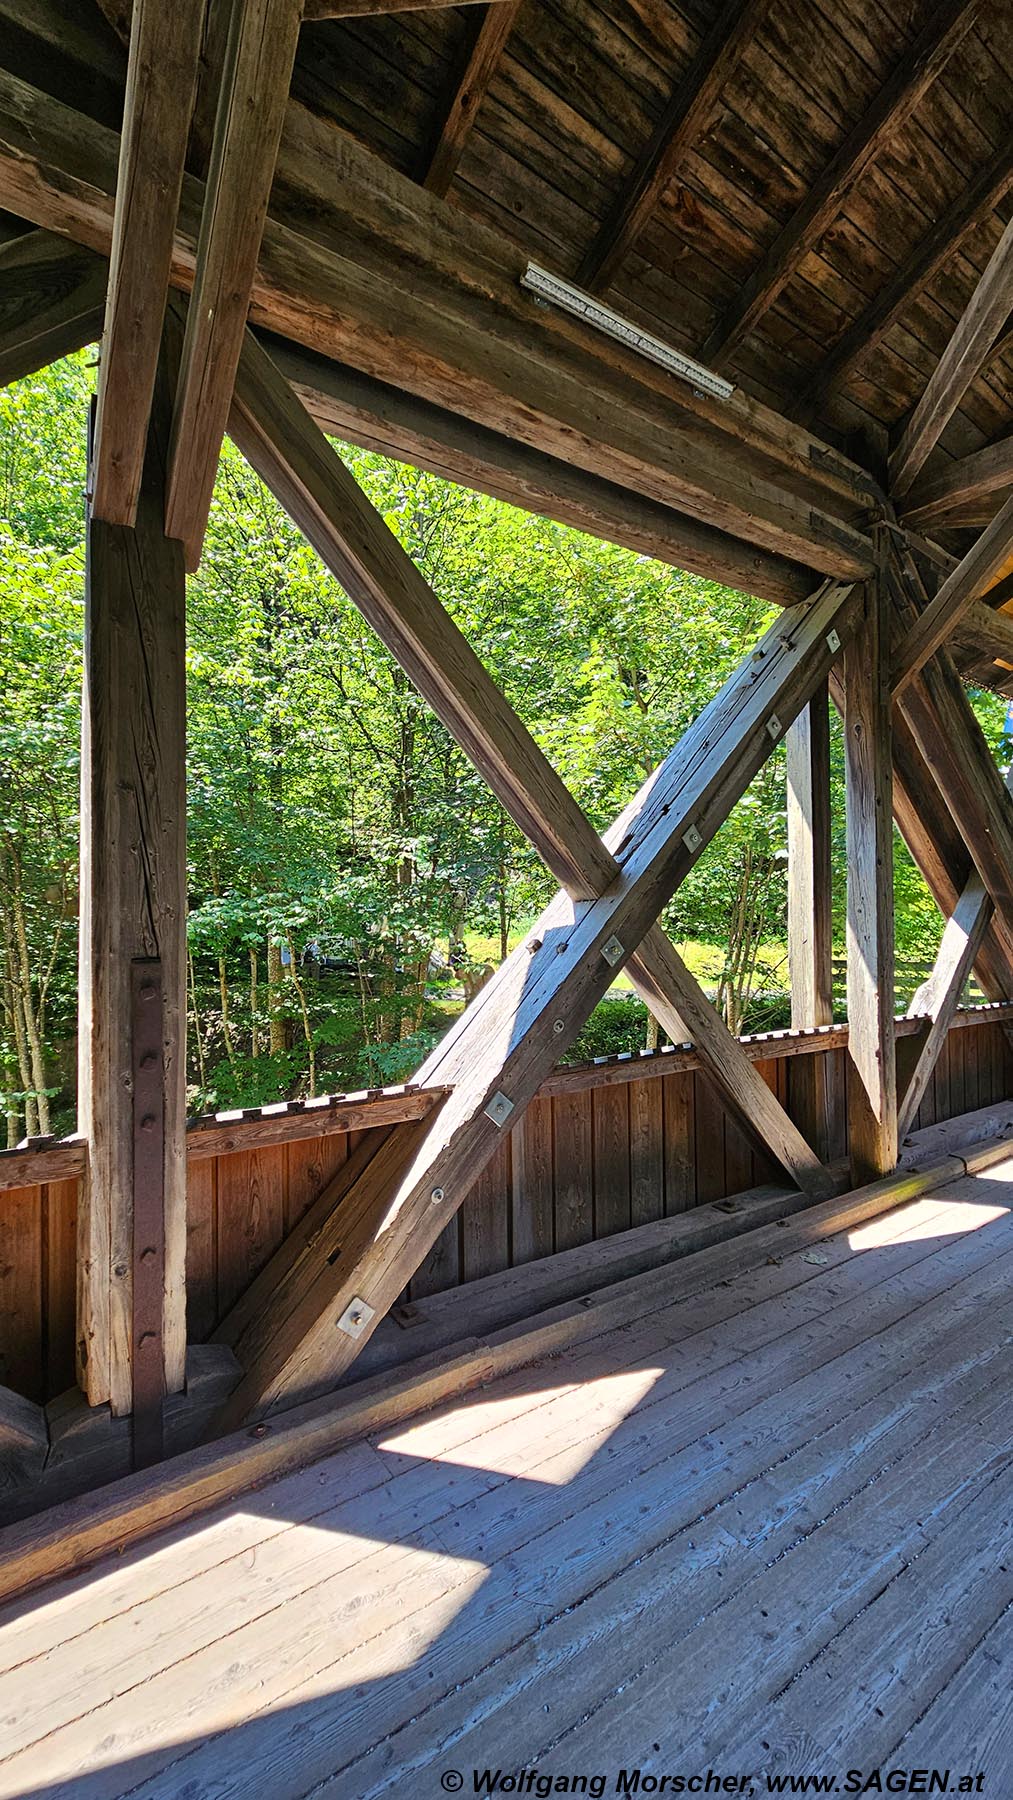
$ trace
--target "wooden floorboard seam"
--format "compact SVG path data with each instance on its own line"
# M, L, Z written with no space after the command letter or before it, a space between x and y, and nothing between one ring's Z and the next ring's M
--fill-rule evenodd
M808 1283L809 1280L816 1281L825 1280L827 1272L824 1268L813 1267L811 1276L806 1276L805 1282L801 1281L791 1288L791 1292L796 1293L799 1287ZM774 1343L778 1341L780 1337L786 1337L790 1336L792 1331L797 1329L797 1322L788 1327L786 1331L771 1337L766 1340L769 1343ZM927 1248L925 1254L920 1260L927 1262L945 1246L932 1246ZM757 1302L755 1307L754 1307L745 1310L752 1311L761 1306L766 1306L770 1304L770 1297L765 1297ZM944 1247L952 1251L957 1242L967 1240L950 1240L948 1245ZM882 1286L884 1281L892 1279L894 1271L889 1277L884 1277L880 1283L874 1284L877 1286ZM173 1593L174 1601L178 1599L178 1588L174 1588ZM691 1341L691 1339L682 1339L682 1346ZM866 1287L865 1292L867 1293L872 1290ZM710 1326L704 1326L703 1330L708 1330ZM244 1550L236 1554L245 1554ZM749 1353L744 1351L742 1357ZM699 1331L693 1335L700 1335ZM465 1439L465 1442L474 1441ZM858 1259L852 1258L852 1262Z
M825 1280L827 1273L826 1267L800 1262L795 1269L793 1282L783 1292L795 1292L806 1284ZM695 1301L727 1285L726 1280L718 1280L701 1295L695 1293L675 1301L662 1312L650 1315L655 1327L662 1326L666 1317L685 1307L688 1301ZM729 1311L744 1314L768 1303L774 1296L763 1296L743 1307L741 1288L737 1289L732 1284L728 1299ZM579 1361L597 1357L597 1348L604 1340L596 1340L571 1355L569 1362L579 1367ZM637 1360L626 1330L613 1334L624 1353L629 1349L629 1361ZM508 1384L522 1392L527 1378L527 1371L519 1371L515 1376L506 1378ZM905 1208L894 1217L894 1228L899 1234L908 1228L902 1216L909 1210ZM325 1516L329 1508L323 1507L316 1513L309 1513L299 1522L310 1523ZM769 1272L761 1266L752 1263L744 1273L745 1280L751 1272L763 1276ZM926 1219L931 1216L925 1202L914 1202L921 1218ZM566 1391L573 1392L580 1384L576 1376L568 1384ZM926 1259L944 1245L927 1247L925 1253ZM389 1484L390 1478L381 1475L376 1485L382 1487ZM936 1210L940 1216L951 1209L950 1205L944 1203ZM249 1547L245 1545L234 1552L237 1557L246 1554ZM848 1250L843 1261L853 1260L858 1253ZM834 1243L834 1239L822 1240L824 1248ZM464 1437L461 1448L475 1439ZM136 1600L129 1600L128 1608L138 1604ZM642 1320L636 1329L643 1332L644 1324ZM465 1409L465 1420L471 1409ZM529 1410L537 1410L537 1402ZM549 1396L548 1404L555 1404ZM222 1564L228 1561L227 1557L222 1559Z

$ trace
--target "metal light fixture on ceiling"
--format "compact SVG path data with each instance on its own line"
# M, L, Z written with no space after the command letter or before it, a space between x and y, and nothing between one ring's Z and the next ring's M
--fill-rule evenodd
M695 390L726 401L734 391L734 385L621 316L583 291L530 261L521 277L521 285L544 301L554 304L689 383Z

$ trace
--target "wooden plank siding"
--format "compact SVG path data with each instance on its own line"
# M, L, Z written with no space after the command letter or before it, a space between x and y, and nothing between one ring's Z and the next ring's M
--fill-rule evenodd
M617 1058L558 1071L477 1183L409 1286L412 1302L475 1279L779 1179L775 1167L748 1144L718 1093L684 1050L642 1058ZM361 1128L240 1148L244 1128L255 1137L262 1123L256 1117L235 1123L228 1152L189 1157L187 1180L188 1337L204 1342L367 1131ZM41 1402L73 1383L75 1247L78 1179L73 1177L0 1188L0 1383ZM1013 1097L1013 1050L997 1018L965 1012L951 1030L913 1122L913 1130ZM792 1116L799 1104L805 1060L815 1054L825 1061L832 1123L831 1159L848 1154L845 1051L835 1027L828 1048L814 1048L793 1033L778 1034L756 1068ZM916 1054L919 1038L899 1021L898 1060ZM393 1099L381 1092L372 1103L382 1120L375 1134L383 1132ZM52 1166L53 1149L38 1150L39 1165ZM354 1117L368 1117L369 1102L360 1103ZM291 1125L301 1130L305 1114L295 1113Z

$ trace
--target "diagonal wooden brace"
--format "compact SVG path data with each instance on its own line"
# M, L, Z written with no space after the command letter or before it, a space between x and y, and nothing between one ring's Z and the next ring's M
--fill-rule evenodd
M286 1315L270 1318L263 1356L247 1372L217 1428L224 1429L277 1404L333 1385L396 1297L495 1151L505 1127L513 1125L622 966L631 956L769 753L772 721L784 730L822 679L861 611L861 595L830 588L794 617L783 614L613 826L603 842L619 868L615 881L593 900L575 903L566 893L557 894L528 938L511 954L431 1056L419 1076L424 1084L450 1087L450 1093L398 1181L378 1181L368 1167L341 1202L341 1243L322 1264L307 1270L299 1294L289 1294Z
M429 587L252 333L246 335L230 428L238 443L486 779L572 899L597 897L619 877L619 865ZM709 1004L658 926L629 965L631 980L675 1042L691 1034L712 1076L752 1138L779 1161L793 1180L814 1194L828 1192L829 1182L818 1158ZM768 750L781 728L767 738Z

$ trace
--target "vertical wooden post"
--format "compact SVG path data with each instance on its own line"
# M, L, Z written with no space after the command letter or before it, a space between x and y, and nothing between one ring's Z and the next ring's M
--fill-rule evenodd
M894 951L891 721L889 687L889 610L887 594L884 532L877 532L877 573L868 584L866 622L848 643L844 659L848 890L847 931L848 1093L852 1179L857 1184L888 1172L896 1165L898 1150L894 1002Z
M786 734L787 770L788 887L788 948L792 1028L803 1029L833 1024L829 692L823 683ZM792 1073L795 1122L822 1160L829 1157L830 1127L827 1059L823 1055L797 1058Z
M80 1383L92 1405L108 1401L117 1415L132 1410L140 1336L151 1405L151 1257L164 1258L156 1365L168 1393L183 1388L185 1358L185 588L182 546L164 537L164 499L171 396L164 355L158 376L135 528L88 520L82 759L79 1061L79 1127L89 1143L89 1170L79 1214L77 1354ZM150 959L159 967L161 996L160 1054L152 1067L152 1046L142 1044L132 999L137 959ZM154 1116L162 1139L161 1158L135 1154L135 1085L143 1064L144 1117ZM134 1259L143 1267L144 1302L134 1322ZM142 1220L135 1240L135 1192L143 1186Z

